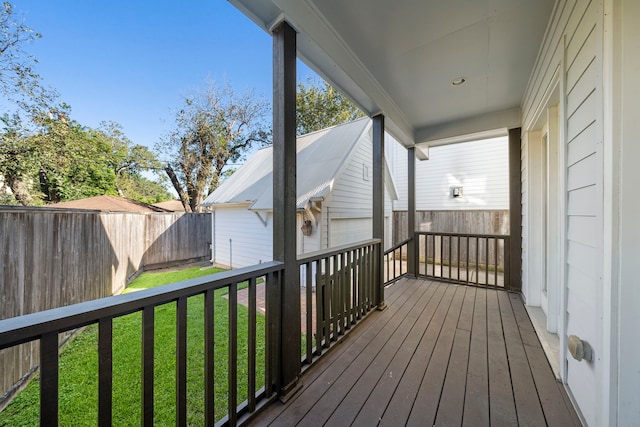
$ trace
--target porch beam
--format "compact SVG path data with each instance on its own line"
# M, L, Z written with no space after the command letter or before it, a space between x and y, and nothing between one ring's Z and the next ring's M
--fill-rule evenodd
M508 284L510 290L521 291L522 287L521 280L521 248L522 244L521 240L522 232L521 192L521 128L509 129L508 136L509 162L509 182L510 224L509 271Z
M381 239L382 243L379 250L376 254L374 274L375 287L376 291L375 298L375 302L380 310L385 309L384 294L383 266L384 250L384 163L384 115L377 115L372 118L373 122L373 179L372 177L373 207L372 220L373 224L372 237L375 239Z
M415 233L416 229L415 222L416 213L415 184L415 168L416 158L415 147L411 147L407 149L408 155L408 167L407 171L408 185L408 206L407 223L408 233L407 237L410 239L407 245L407 274L413 276L417 276L417 265L416 261L417 257L416 250L417 245Z
M281 319L280 342L280 395L282 400L286 400L296 388L301 370L300 291L298 266L296 256L296 69L296 31L284 20L273 29L273 211L273 259L284 263L284 268L280 304Z

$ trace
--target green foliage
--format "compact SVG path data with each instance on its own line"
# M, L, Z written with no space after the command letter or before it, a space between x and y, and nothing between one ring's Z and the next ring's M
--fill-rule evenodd
M186 211L191 212L200 211L200 205L206 195L217 188L223 170L228 162L234 162L242 158L251 147L268 144L270 137L269 127L266 121L268 109L267 103L251 91L237 93L228 85L220 86L208 81L203 88L184 100L184 104L176 115L174 129L156 146L156 150L174 160L167 163L165 170Z
M69 118L69 105L55 105L56 94L42 85L41 78L35 71L37 59L25 51L25 46L42 37L23 22L22 17L16 14L12 4L6 1L0 4L0 93L17 105L19 112L0 116L0 188L2 195L0 203L15 203L27 206L71 200L100 195L118 195L141 201L169 200L171 196L161 185L142 177L141 173L146 170L159 170L160 166L154 154L146 147L132 144L117 124L105 122L97 129L86 127ZM7 194L13 195L14 200L8 199Z
M25 46L42 37L40 33L36 32L24 23L22 17L15 13L14 7L11 3L5 1L0 4L0 92L7 98L17 103L26 111L32 111L50 103L55 94L42 86L40 77L35 70L37 59L25 51Z
M38 191L34 186L34 181L25 179L29 176L33 177L37 176L39 149L25 134L26 130L19 114L10 115L6 114L0 118L0 159L0 176L2 177L3 185L10 189L14 199L12 203L7 200L7 192L3 191L3 204L13 204L32 205L35 201L32 195Z
M3 126L0 130L0 174L18 202L23 205L33 205L71 200L101 195L118 195L145 202L153 202L169 200L171 196L162 185L143 177L142 172L149 169L159 169L159 163L153 153L146 147L132 144L116 123L104 123L97 129L86 127L69 118L69 106L62 105L58 108L33 116L31 126L25 126L19 114L0 118Z
M60 425L95 425L97 421L97 362L97 326L92 324L63 349L60 360ZM114 411L113 425L120 426L140 425L141 415L141 313L135 313L114 319L113 332L113 399ZM156 307L155 313L154 402L154 425L163 426L175 425L175 319L176 313L175 302ZM202 295L188 299L187 350L187 425L204 425L204 355L203 300ZM215 292L215 412L217 421L227 412L228 300L223 289ZM37 376L0 415L0 426L38 425L39 381ZM220 270L194 268L172 272L144 273L129 285L128 291L148 288L215 273ZM247 396L248 310L245 306L238 306L238 391L239 401L245 400ZM265 353L264 340L264 316L258 313L257 318L257 387L263 386Z
M296 98L296 122L297 126L296 130L298 135L302 135L329 127L349 122L365 115L347 98L324 81L320 82L312 79L308 79L306 84L302 82L298 83Z
M162 184L139 175L122 174L116 177L116 186L118 190L118 194L127 198L145 203L152 204L172 200L174 197L167 191L166 187Z

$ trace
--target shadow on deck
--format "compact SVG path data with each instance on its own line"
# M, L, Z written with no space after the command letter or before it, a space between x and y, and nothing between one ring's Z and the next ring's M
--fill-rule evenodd
M250 424L255 425L289 426L298 425L344 425L497 426L580 426L580 422L562 385L556 381L519 295L503 291L405 278L386 289L387 310L373 313L324 357L302 375L302 389L285 404L278 402L270 406Z

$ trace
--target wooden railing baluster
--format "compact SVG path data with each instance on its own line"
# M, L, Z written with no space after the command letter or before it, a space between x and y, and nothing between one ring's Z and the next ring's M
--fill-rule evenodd
M249 316L248 331L248 376L247 380L248 406L249 412L254 412L256 407L256 347L257 337L256 327L257 323L256 320L257 303L256 299L257 295L256 282L256 278L252 276L249 280L248 288L249 306L248 318Z
M228 349L229 353L228 364L228 415L229 423L234 427L237 423L237 336L237 283L232 283L229 287L228 300L229 298L228 309L229 316L228 319Z
M182 297L177 300L176 321L176 425L186 427L187 423L187 390L186 390L187 376L187 297Z
M331 314L333 317L333 338L334 340L338 339L338 335L343 335L340 326L340 315L342 311L340 297L341 294L340 289L342 287L341 274L340 256L337 254L333 256L333 282L331 291Z
M489 287L489 238L485 238L485 286Z
M58 382L59 378L58 367L58 332L49 332L42 335L40 343L40 425L54 426L58 426Z
M324 292L324 317L323 321L324 333L324 344L327 349L330 345L330 337L331 311L331 295L332 297L331 286L332 281L331 278L331 257L326 257L328 258L324 258L325 272L324 283L325 281Z
M110 427L112 424L112 387L113 364L112 349L113 327L112 318L108 317L99 320L98 353L98 379L99 383L98 394L99 401L98 412L98 420L99 426Z
M494 262L495 260L494 267L494 286L498 287L498 239L494 237Z
M210 289L205 292L204 301L204 340L205 356L204 360L205 368L205 404L205 425L213 425L215 422L215 327L214 323L215 309L214 290Z
M468 285L470 280L469 275L470 277L469 270L469 263L470 257L469 259L470 253L470 237L466 236L466 262L465 266L466 270L466 282Z
M308 262L304 264L306 271L305 295L306 311L305 315L306 325L306 363L310 364L312 362L313 354L313 341L312 318L313 314L312 305L313 275L312 266L313 266L312 262Z
M476 285L479 285L479 237L476 237L476 249L475 268L475 281Z
M146 427L152 427L154 424L154 350L155 308L152 306L145 306L142 313L142 407L142 425Z
M316 340L316 355L321 356L322 352L323 328L323 324L322 320L324 311L323 296L324 289L322 277L322 273L323 269L322 260L316 260L316 281L316 328L315 332Z

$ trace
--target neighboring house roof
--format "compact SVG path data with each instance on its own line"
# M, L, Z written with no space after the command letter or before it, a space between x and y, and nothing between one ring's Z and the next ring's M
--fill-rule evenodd
M324 198L331 190L335 180L342 170L360 139L370 130L371 122L367 117L345 124L329 128L298 137L297 142L297 209L304 209L308 202ZM272 174L273 168L272 147L267 147L257 152L203 201L202 206L249 204L250 210L271 210L273 197L272 190ZM397 199L397 192L387 165L385 164L385 181L391 198Z
M100 196L53 204L47 206L48 208L65 209L97 210L115 212L170 212L169 210L148 204L133 200L114 196L104 195Z
M185 210L180 200L170 200L172 201L167 201L163 202L155 203L152 205L166 210L167 210L175 212L184 212Z

